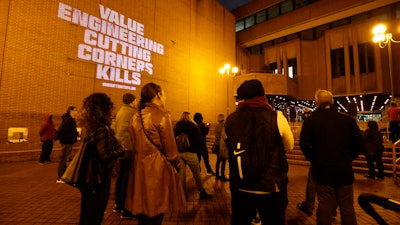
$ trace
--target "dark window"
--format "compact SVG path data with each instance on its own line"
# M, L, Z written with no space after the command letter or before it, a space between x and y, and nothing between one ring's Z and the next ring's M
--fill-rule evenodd
M254 25L255 23L255 16L253 15L251 16L250 16L245 19L245 28L248 28Z
M244 29L244 20L240 20L236 22L236 32L240 31Z
M280 10L281 14L289 13L287 12L293 11L294 7L294 3L293 0L287 0L285 1L281 3L280 2L281 12Z
M331 67L332 77L336 77L345 76L344 56L344 49L342 48L338 49L332 49L330 53L331 53Z
M264 10L263 11L256 13L256 22L257 24L263 22L267 20L267 12L268 11Z
M269 8L268 9L268 19L271 19L275 17L279 16L280 12L279 11L279 5L274 5L276 6L273 6Z
M295 8L297 9L305 6L309 4L308 1L309 0L295 0Z
M374 56L373 47L372 43L363 43L358 45L359 57L359 64L360 74L366 73L375 72L374 60Z
M269 66L269 71L276 74L277 73L278 73L277 67L277 63L275 61L274 63L270 63Z

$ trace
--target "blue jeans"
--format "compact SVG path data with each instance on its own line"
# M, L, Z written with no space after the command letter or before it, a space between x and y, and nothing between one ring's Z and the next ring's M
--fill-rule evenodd
M72 150L73 144L62 144L62 153L60 157L60 160L58 168L58 178L61 178L65 171L67 167L66 163L70 156Z
M337 206L339 206L341 218L341 225L356 225L357 223L353 202L354 202L354 196L353 185L345 185L334 187L327 185L319 183L315 181L315 185L317 193L318 201L319 202L317 212L316 214L317 218L317 225L332 225L332 212L336 210Z
M200 174L200 167L198 159L196 153L188 152L181 152L183 153L179 153L180 157L180 163L179 174L182 182L183 188L186 192L186 166L187 164L190 168L193 174L194 179L196 183L197 188L199 191L203 191L204 189Z

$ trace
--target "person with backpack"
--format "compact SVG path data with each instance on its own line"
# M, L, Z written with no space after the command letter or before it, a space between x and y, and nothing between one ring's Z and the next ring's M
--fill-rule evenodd
M384 179L384 166L382 160L382 155L384 147L383 144L383 138L381 133L378 128L378 123L375 121L368 121L367 125L368 127L363 133L363 138L365 145L365 150L364 154L365 154L369 172L366 177L371 179L375 179L375 167L374 163L376 163L376 167L378 168L378 173L376 177L380 179Z
M238 110L228 116L225 126L225 130L227 137L225 141L228 149L229 157L231 202L232 209L231 224L236 225L251 224L252 220L258 212L263 225L285 225L285 213L288 202L287 190L288 178L287 174L288 170L288 165L286 157L286 152L294 148L294 141L293 134L287 120L280 111L274 111L267 100L263 86L259 80L254 79L248 80L241 84L237 90L237 94L239 99Z
M188 198L186 187L186 165L188 165L192 172L197 188L200 193L200 200L207 199L211 199L212 195L208 194L205 190L203 186L203 182L201 178L200 171L200 165L197 157L197 153L201 150L203 143L203 137L199 128L196 124L191 118L190 112L183 112L181 119L176 123L174 130L175 135L180 158L180 165L179 172L186 198ZM187 140L188 144L180 143L179 139L180 135L186 135Z

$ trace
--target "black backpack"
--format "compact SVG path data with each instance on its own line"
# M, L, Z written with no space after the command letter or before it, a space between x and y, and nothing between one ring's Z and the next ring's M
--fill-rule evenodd
M226 131L227 137L226 141L229 153L230 177L231 187L249 190L257 190L269 192L274 192L279 190L275 184L281 185L287 182L287 173L288 167L285 152L283 148L282 140L277 125L277 112L267 109L253 109L241 109L229 116L226 123Z

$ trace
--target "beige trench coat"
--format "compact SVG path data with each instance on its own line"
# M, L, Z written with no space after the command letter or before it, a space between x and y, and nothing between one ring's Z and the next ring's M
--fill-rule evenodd
M131 136L134 148L133 149L134 154L133 161L129 176L126 201L125 206L132 214L144 214L148 216L153 216L172 211L176 211L185 207L186 202L183 188L180 181L179 176L174 167L178 168L179 160L179 155L174 136L170 115L161 107L151 103L147 103L145 108L141 112L143 121L143 127L139 114L134 114L131 124ZM144 130L157 146L164 151L165 156L150 142L143 131L144 125Z

